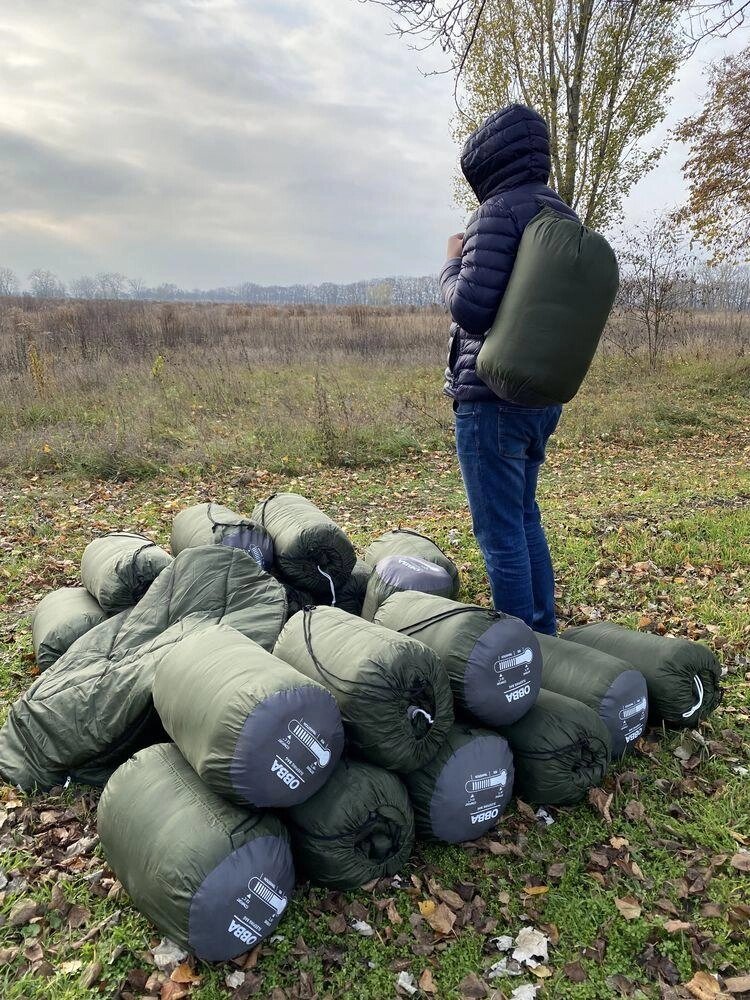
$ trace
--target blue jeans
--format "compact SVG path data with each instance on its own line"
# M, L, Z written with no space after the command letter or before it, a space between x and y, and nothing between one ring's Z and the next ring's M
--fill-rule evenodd
M544 461L547 441L557 426L562 410L561 406L530 408L507 404L481 401L457 403L455 418L457 452L472 518L474 533L484 558L495 608L520 618L537 631L552 635L556 633L553 568L536 498L539 470Z

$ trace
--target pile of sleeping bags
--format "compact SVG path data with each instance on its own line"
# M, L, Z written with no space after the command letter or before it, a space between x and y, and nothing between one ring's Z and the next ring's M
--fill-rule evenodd
M426 536L401 527L384 533L359 557L342 529L305 497L280 492L257 504L248 518L214 502L178 512L172 526L171 555L143 535L117 531L91 541L83 553L80 585L46 595L34 614L32 638L40 674L13 706L0 732L0 776L29 792L76 781L104 787L98 810L99 837L110 864L138 907L172 940L204 960L234 958L272 933L286 908L298 874L321 886L347 890L398 872L409 859L416 841L457 843L478 838L496 826L514 792L536 805L574 804L603 779L610 762L633 746L649 721L677 727L698 725L718 704L720 668L712 653L701 644L635 632L604 622L568 630L561 639L536 634L517 618L457 599L461 582L454 561Z

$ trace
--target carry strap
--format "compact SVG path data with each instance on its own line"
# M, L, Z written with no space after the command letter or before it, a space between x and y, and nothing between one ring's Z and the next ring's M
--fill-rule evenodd
M491 618L495 620L502 620L508 617L504 614L493 609L489 609L476 605L458 605L455 607L434 615L430 617L395 630L402 634L409 636L413 635L432 625L470 611L480 611L486 614Z

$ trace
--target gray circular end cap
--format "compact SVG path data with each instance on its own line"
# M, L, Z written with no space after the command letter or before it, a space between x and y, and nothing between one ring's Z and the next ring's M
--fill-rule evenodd
M542 656L539 643L533 631L520 619L509 617L494 622L477 640L468 658L464 678L464 698L469 711L484 723L493 726L511 724L527 713L535 704L541 687L542 671Z
M275 692L260 702L246 720L235 747L231 768L232 785L240 799L255 807L287 808L308 799L328 780L343 750L344 733L338 706L328 691L315 684L301 684L296 687Z
M648 715L648 697L646 681L643 675L638 670L628 670L622 672L612 683L604 694L599 707L599 715L611 735L613 756L621 756L644 733Z
M224 858L204 879L191 900L189 914L189 946L198 958L208 961L226 961L251 949L274 930L286 908L294 886L295 876L291 851L286 840L276 836L264 836L248 842Z
M430 805L430 820L434 837L445 842L454 843L476 839L495 826L511 798L514 774L512 754L507 743L501 736L479 736L462 746L448 759L436 781Z
M383 582L400 590L411 590L450 597L453 590L453 580L445 568L420 557L393 555L384 558L377 563L376 572Z

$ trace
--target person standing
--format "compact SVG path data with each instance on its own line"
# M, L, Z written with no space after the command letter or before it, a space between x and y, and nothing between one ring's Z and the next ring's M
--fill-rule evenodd
M461 170L480 203L464 232L450 237L440 280L444 301L453 318L444 392L454 400L456 446L476 538L483 555L496 609L520 618L538 632L556 634L553 567L536 497L539 473L545 458L545 448L560 419L562 407L525 405L501 399L477 376L476 360L484 338L493 323L505 291L525 227L544 205L575 221L576 214L548 185L551 165L548 126L542 117L531 108L516 103L494 113L468 138L461 156Z

